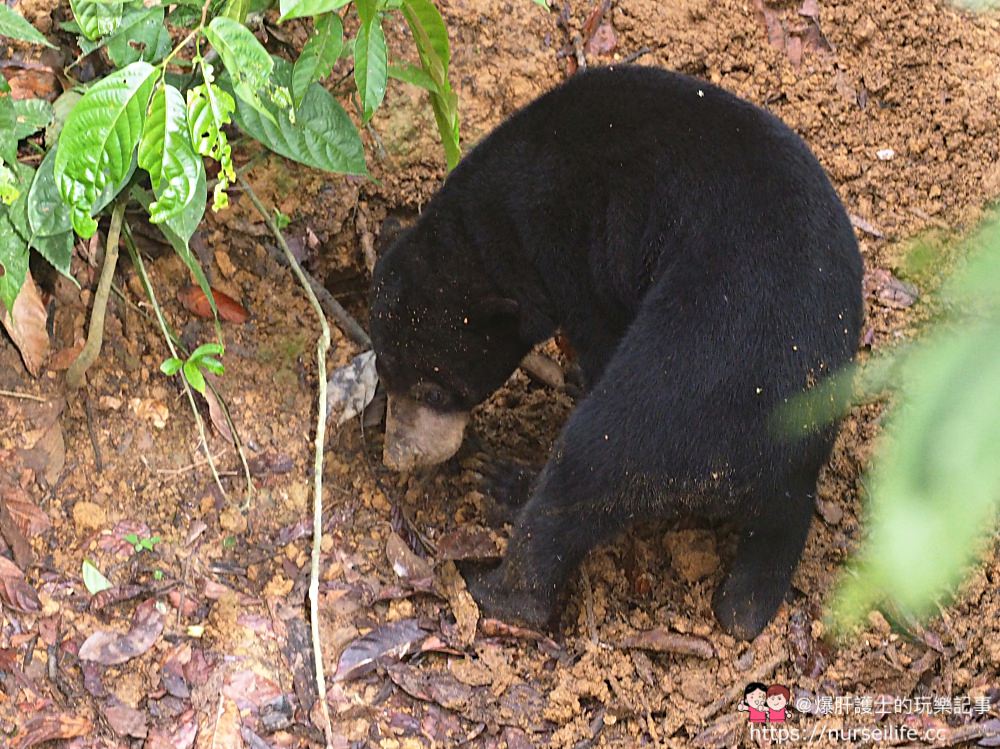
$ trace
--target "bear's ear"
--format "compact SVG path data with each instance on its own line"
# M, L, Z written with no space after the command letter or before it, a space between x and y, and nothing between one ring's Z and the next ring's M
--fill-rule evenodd
M518 316L520 305L516 300L495 294L490 294L475 303L473 310L474 320L479 324L485 324L493 322L505 317L509 318Z

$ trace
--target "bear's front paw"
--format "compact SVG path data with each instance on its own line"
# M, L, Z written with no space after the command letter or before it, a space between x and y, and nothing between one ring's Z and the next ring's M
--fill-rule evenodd
M788 587L766 577L734 568L718 587L713 597L713 609L717 619L725 631L738 639L752 640L764 629L774 616L783 600Z
M524 589L518 585L509 585L509 575L503 564L491 569L482 565L464 565L461 571L467 583L467 588L479 606L481 614L486 617L499 619L505 622L524 625L537 630L545 628L551 617L552 611L548 601Z

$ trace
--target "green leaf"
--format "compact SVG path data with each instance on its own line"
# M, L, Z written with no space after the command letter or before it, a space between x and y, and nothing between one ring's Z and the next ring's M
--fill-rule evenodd
M199 359L199 365L213 374L220 376L224 375L224 367L222 363L216 359L210 356L206 356Z
M329 75L343 48L343 26L340 16L334 13L330 13L317 18L315 24L315 34L307 41L293 67L291 81L294 104L298 108L310 84Z
M138 152L138 164L149 173L157 201L151 204L150 221L156 223L178 216L193 199L199 174L203 171L201 159L193 150L186 118L187 110L183 96L174 86L164 85L154 93Z
M251 108L242 104L237 107L236 121L240 128L274 152L305 165L331 172L361 175L367 174L363 147L358 132L348 115L330 94L320 84L311 84L297 112L294 125L289 119L287 111L272 110L279 125L263 119ZM291 73L291 65L280 58L275 58L274 80L280 85L286 85Z
M438 89L437 85L427 72L420 67L410 64L403 66L389 65L388 72L389 77L409 84L414 85L433 93L437 93Z
M188 111L187 117L193 146L198 154L212 158L224 165L231 165L231 150L222 127L231 122L232 115L236 108L236 103L230 94L213 83L205 83L188 91L187 97Z
M12 170L2 163L0 163L0 205L5 206L13 204L20 196L21 190L17 176Z
M160 369L163 374L167 376L173 376L180 370L184 362L180 359L176 357L171 357L167 359L160 365Z
M377 0L355 0L355 6L362 26L371 24L375 17L378 6Z
M16 230L9 214L11 209L5 206L0 206L0 264L5 272L0 278L0 302L7 311L11 310L27 275L28 269L29 252L27 243Z
M533 0L534 3L539 6L547 10L551 10L549 5L548 0Z
M203 32L219 55L233 82L234 91L239 98L249 104L266 118L273 120L273 116L264 105L259 92L267 86L273 66L271 57L249 29L229 18L216 17Z
M83 582L88 592L93 596L99 593L112 588L112 584L100 571L93 563L88 560L84 560L82 564L82 576Z
M124 3L120 2L99 2L95 0L70 0L71 8L82 33L89 40L93 41L102 36L108 36L116 31L122 19Z
M15 118L14 129L14 140L20 140L32 135L43 128L47 127L53 118L53 106L43 99L27 99L14 101L13 106Z
M428 0L404 0L402 11L415 41L422 68L436 85L436 91L430 91L433 112L445 152L449 170L454 168L461 157L459 134L459 120L457 96L452 89L448 77L450 55L446 27L436 7Z
M147 105L158 70L142 60L106 77L91 87L70 114L60 137L60 147L54 167L54 174L61 198L72 207L72 224L82 238L91 237L98 226L90 215L109 186L118 186L133 167L133 153L140 139Z
M161 226L166 225L186 246L204 217L207 199L207 182L204 164L201 159L197 159L197 174L193 198L185 207L180 214L165 221Z
M189 360L183 366L183 375L191 387L202 395L205 395L206 384L204 376L198 367L196 363Z
M280 0L280 12L279 23L296 18L319 15L333 11L348 5L351 0Z
M381 103L385 95L388 73L388 62L386 44L380 20L376 19L369 23L362 25L357 34L354 47L355 65L354 76L363 111L363 118L367 123Z
M0 74L0 163L5 161L13 167L17 160L17 140L14 136L16 123L16 116L10 87L5 78Z
M241 24L245 23L249 9L249 0L227 0L225 6L221 15L231 19Z
M35 44L39 44L55 48L49 41L22 16L4 4L0 2L0 36Z
M29 240L29 244L59 272L78 286L76 280L71 274L71 263L74 244L74 235L71 230L59 235L34 237Z
M54 168L58 146L48 152L38 168L28 194L27 213L31 235L46 237L60 235L72 230L69 210L59 194L54 175Z
M211 342L198 346L192 354L187 358L190 360L198 360L208 356L221 356L224 352L224 348L221 343Z
M171 48L170 36L164 22L164 6L155 6L150 8L140 7L130 9L123 17L117 31L105 40L109 57L119 68L140 60L153 63L163 59L169 52Z

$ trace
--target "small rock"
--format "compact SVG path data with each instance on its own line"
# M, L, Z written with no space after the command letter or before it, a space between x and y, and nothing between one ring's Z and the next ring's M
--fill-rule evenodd
M107 515L105 510L101 506L89 501L82 500L76 503L73 508L73 520L78 534L94 531L105 527L107 520Z

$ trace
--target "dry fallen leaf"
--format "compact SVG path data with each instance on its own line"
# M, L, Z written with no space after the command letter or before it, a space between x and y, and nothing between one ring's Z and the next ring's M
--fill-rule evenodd
M335 370L328 380L328 395L327 418L335 411L341 412L336 424L341 425L364 411L374 396L378 380L375 364L375 355L373 351L366 351L356 356L346 365Z
M27 749L45 742L59 739L63 740L88 735L93 729L92 723L85 717L66 714L44 714L30 718L22 728L22 732L16 749Z
M13 609L23 613L39 613L42 608L40 601L35 591L27 582L23 573L19 567L5 557L0 556L0 602Z
M657 652L667 652L685 655L690 655L708 659L715 657L715 649L708 641L700 637L673 632L664 628L654 628L654 629L638 633L625 638L621 643L622 647L629 648L635 648Z
M416 619L405 619L380 626L350 644L341 654L336 672L333 678L335 682L350 680L371 672L380 664L386 664L396 662L419 649L420 645L428 636L428 632L419 626Z
M909 282L898 279L888 270L881 268L874 268L865 273L864 284L866 295L882 306L894 309L904 309L913 305L919 298L919 292L916 286Z
M36 475L44 476L45 482L50 486L55 485L65 465L66 459L66 450L62 427L57 420L45 430L28 450L19 450L19 454L23 463L34 471Z
M386 545L386 556L398 578L412 587L419 590L430 590L433 580L433 567L428 561L418 556L396 532L390 532Z
M160 637L164 626L164 617L157 607L155 599L149 599L137 607L128 633L122 634L111 631L98 631L88 637L79 650L79 659L84 660L95 661L107 666L123 663L148 651Z
M231 297L215 288L211 288L212 295L215 301L220 319L238 324L245 323L249 318L249 313L245 307ZM207 319L211 319L213 315L210 303L207 297L200 287L191 285L184 288L178 293L177 297L184 307L197 316Z
M102 712L109 725L115 733L121 736L129 736L137 738L145 738L148 732L147 725L147 713L128 706L113 696L106 705L102 707Z
M50 343L47 328L47 312L38 289L29 271L13 306L13 316L5 309L2 323L21 354L25 366L31 375L36 377L40 375L50 350Z
M472 596L467 590L465 580L458 571L454 562L449 561L441 565L440 576L442 586L456 620L458 643L467 647L474 641L480 614L478 606Z

